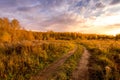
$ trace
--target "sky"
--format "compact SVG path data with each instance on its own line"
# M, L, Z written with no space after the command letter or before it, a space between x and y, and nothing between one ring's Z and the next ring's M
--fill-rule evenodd
M51 30L57 32L73 32L88 33L103 34L107 34L114 35L120 33L120 0L0 0L0 16L1 18L6 17L10 19L11 20L15 18L16 19L18 19L22 27L23 27L28 30L39 31L47 31Z

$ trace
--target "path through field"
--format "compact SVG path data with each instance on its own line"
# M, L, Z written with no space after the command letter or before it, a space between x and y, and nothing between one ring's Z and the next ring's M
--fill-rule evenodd
M77 48L75 48L75 49L71 51L67 54L63 56L63 57L58 60L54 62L49 66L46 68L41 72L37 75L32 77L30 80L47 80L54 72L55 74L56 69L64 63L67 59L68 58L75 52Z
M88 80L89 79L88 75L89 77L88 68L88 63L90 55L90 54L86 48L84 48L84 52L81 58L79 64L78 62L78 67L73 71L72 75L71 80Z

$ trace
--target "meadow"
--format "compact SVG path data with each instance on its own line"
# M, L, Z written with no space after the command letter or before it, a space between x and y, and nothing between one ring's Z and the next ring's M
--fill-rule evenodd
M90 56L88 67L89 76L89 80L119 80L120 78L120 34L116 35L117 36L108 35L90 34L86 34L71 32L53 32L55 31L40 32L28 31L21 27L18 20L15 19L10 21L8 18L0 18L0 80L29 80L32 76L36 75L43 70L56 61L60 59L65 55L69 53L69 51L73 50L77 47L76 51L66 59L63 65L59 66L55 72L55 73L50 76L49 80L70 80L73 71L76 69L79 62L83 53L84 49L83 47L87 48L89 52Z
M1 43L0 46L0 80L24 80L29 79L32 74L36 74L39 71L43 69L51 63L58 59L65 54L70 50L73 49L74 45L74 44L66 42L66 41L61 43L57 42L53 43L47 42L40 42L36 44L32 42L26 41L25 42L10 44L5 44Z
M89 74L90 79L88 80L119 80L120 78L120 41L118 40L119 41L113 40L93 40L89 41L87 40L83 40L85 41L81 41L81 44L87 47L88 50L90 51L91 55L89 63L89 68L90 76Z

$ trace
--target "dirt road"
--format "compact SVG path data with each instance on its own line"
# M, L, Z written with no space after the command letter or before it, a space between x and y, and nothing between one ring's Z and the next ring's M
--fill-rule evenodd
M43 72L38 73L38 75L31 77L31 79L29 80L47 80L54 72L55 74L56 69L64 63L67 59L68 58L73 54L75 53L73 52L75 52L77 48L75 48L75 49L71 51L67 54L65 55L61 58L53 63L42 71Z
M72 75L71 80L88 80L89 79L88 74L89 76L88 69L88 60L89 62L90 52L89 54L88 49L87 51L85 47L84 49L84 53L83 53L81 58L78 64L78 67L73 71Z

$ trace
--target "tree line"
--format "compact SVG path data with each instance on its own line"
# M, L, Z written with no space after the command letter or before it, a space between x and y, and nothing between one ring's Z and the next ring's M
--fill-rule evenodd
M7 18L0 18L0 42L13 42L18 41L29 40L33 41L34 40L77 40L75 39L82 40L80 39L85 40L83 39L88 40L100 40L109 39L113 39L117 40L120 39L120 34L119 34L115 36L110 35L106 35L90 34L85 34L74 32L53 32L55 31L40 32L28 31L21 27L21 26L18 20L16 19L10 20Z

